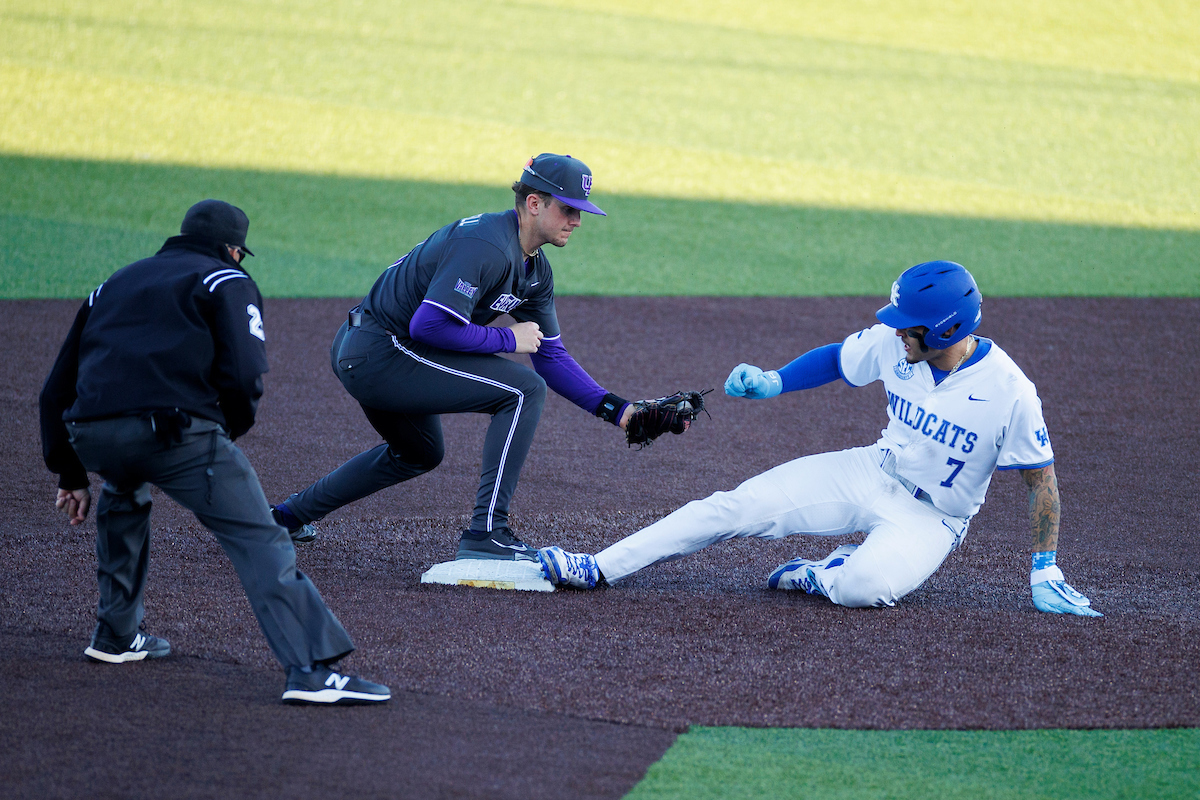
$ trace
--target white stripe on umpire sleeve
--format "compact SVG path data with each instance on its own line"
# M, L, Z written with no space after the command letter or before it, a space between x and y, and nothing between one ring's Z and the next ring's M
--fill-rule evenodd
M250 278L247 274L238 272L240 273L230 275L226 275L214 281L209 287L209 292L211 293L222 283L233 279Z
M515 394L518 399L518 405L503 448L488 510L487 521L487 533L493 531L493 516L510 445L520 418L524 399L524 393L517 388L486 377L448 367L422 357L401 345L396 336L392 334L391 339L397 350L420 363L446 373L506 390Z
M219 277L231 275L244 274L239 270L228 268L224 268L215 271L206 276L203 280L203 284L208 284L212 280Z

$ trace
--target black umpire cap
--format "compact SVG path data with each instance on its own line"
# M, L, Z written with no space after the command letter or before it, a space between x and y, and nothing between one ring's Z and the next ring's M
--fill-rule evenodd
M520 182L538 191L548 193L568 206L591 213L606 216L605 212L588 200L592 185L592 172L583 162L568 155L562 155L543 153L529 160L524 168Z
M181 226L181 234L206 237L243 250L249 255L255 255L244 245L249 225L248 217L241 209L226 202L212 199L207 199L194 204L186 213Z

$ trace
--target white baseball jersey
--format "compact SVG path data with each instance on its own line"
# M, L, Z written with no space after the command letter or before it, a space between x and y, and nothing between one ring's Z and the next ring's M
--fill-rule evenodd
M1035 386L1004 351L988 339L979 339L985 353L936 384L928 363L908 364L902 342L893 328L880 324L852 335L844 341L839 357L842 374L851 385L862 386L881 379L887 394L889 423L877 445L890 450L896 455L896 472L929 494L936 508L955 516L971 517L981 508L994 470L1039 468L1054 462L1053 454Z

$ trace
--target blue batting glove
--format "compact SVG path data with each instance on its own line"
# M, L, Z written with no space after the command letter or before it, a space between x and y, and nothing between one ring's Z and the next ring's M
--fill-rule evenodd
M1091 617L1102 617L1102 614L1090 608L1090 600L1072 587L1063 580L1045 580L1032 586L1033 603L1038 610L1046 613L1069 614Z
M765 372L759 368L749 364L743 363L734 368L724 385L724 389L727 395L752 399L766 399L780 394L782 390L782 379L776 371Z

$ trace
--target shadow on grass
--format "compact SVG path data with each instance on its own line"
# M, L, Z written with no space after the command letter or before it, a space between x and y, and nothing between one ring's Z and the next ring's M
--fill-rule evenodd
M551 253L558 291L563 294L660 295L878 295L908 265L935 258L956 259L974 272L986 296L1199 296L1200 288L1200 231L1148 229L605 194L600 175L594 199L610 216L586 218L565 251ZM267 296L360 296L381 270L437 228L457 218L511 207L512 196L506 187L144 164L38 158L0 155L0 239L8 244L0 258L0 298L82 297L118 267L154 252L166 237L175 234L185 209L200 198L220 197L244 208L251 218L250 246L259 254L249 267Z

